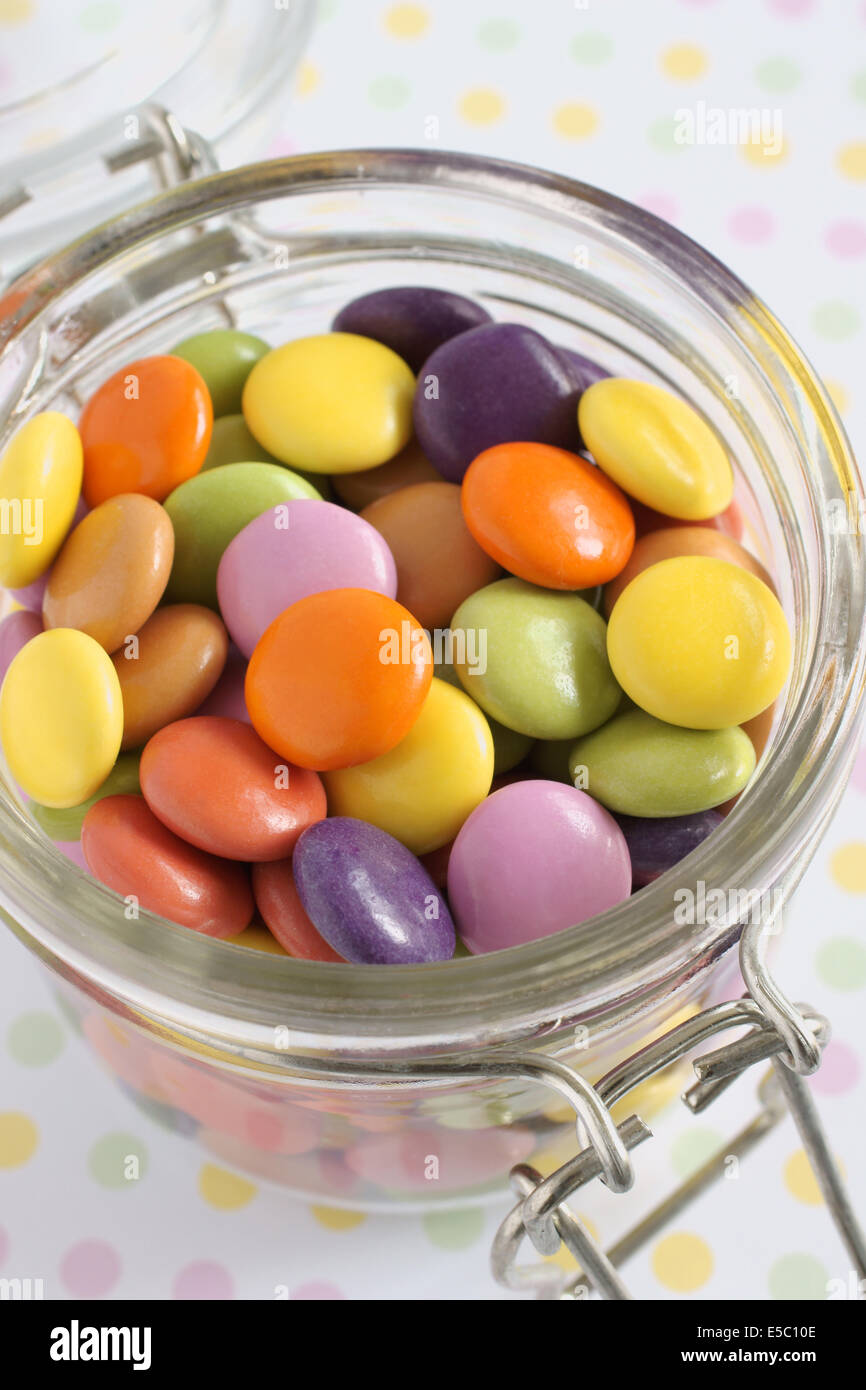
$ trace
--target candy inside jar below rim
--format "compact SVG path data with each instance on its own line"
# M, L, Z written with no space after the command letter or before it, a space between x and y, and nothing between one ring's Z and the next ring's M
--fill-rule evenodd
M207 333L181 343L175 355L126 365L87 404L82 419L86 515L56 561L43 598L49 660L25 654L0 702L9 765L35 687L78 671L81 686L124 685L113 724L146 731L148 686L161 710L142 757L143 802L131 784L128 753L85 818L83 845L89 869L123 896L201 931L237 939L256 908L291 955L376 962L446 959L455 949L452 916L471 951L493 950L570 926L628 896L637 852L636 889L704 839L750 777L788 667L786 626L759 562L739 548L728 458L697 415L655 387L620 381L519 324L493 323L481 307L438 291L406 289L357 299L334 320L335 333L272 350L249 334ZM631 588L617 615L615 680L597 590L636 562L642 545L658 568ZM689 657L703 636L703 690L683 693L684 670L670 672L677 638ZM357 517L344 505L372 462L392 477ZM716 648L744 638L736 682L720 682ZM200 901L191 917L178 914L176 887L183 875L199 876ZM720 598L718 623L681 628L698 586L702 614ZM265 834L234 837L225 825L243 804ZM198 630L217 604L236 647ZM8 648L33 629L33 618L14 613L4 626ZM36 808L43 829L70 812L68 787L53 789L68 805ZM142 862L161 867L166 898L140 882ZM94 765L104 771L116 731L109 716ZM326 705L353 669L338 718ZM316 677L299 693L298 671L306 659ZM455 651L458 634L476 637L475 650ZM115 570L94 567L94 554L114 556ZM431 531L436 539L432 561L419 542ZM647 538L633 555L634 520ZM588 442L601 469L577 454ZM20 598L38 600L39 575ZM212 431L212 401L227 409ZM251 657L243 703L242 657ZM119 628L105 632L105 603ZM659 722L676 695L676 718ZM140 439L141 401L151 405ZM651 593L665 571L662 603ZM448 873L443 860L460 834ZM166 514L175 545L167 556Z

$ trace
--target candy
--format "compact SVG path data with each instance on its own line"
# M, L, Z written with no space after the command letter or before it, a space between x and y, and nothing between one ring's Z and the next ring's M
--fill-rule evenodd
M662 722L641 710L630 710L613 718L603 727L576 742L569 758L570 777L610 810L632 816L656 818L689 815L715 807L744 788L755 767L755 752L749 737L738 727L714 730L688 729Z
M229 859L260 861L281 859L290 854L302 830L326 815L325 793L320 779L311 771L283 764L248 725L241 722L217 717L192 717L164 727L151 738L142 753L140 773L143 796L154 813L173 832L203 851Z
M7 615L0 623L0 685L13 660L20 650L34 637L44 631L41 616L22 608Z
M128 901L133 897L140 908L158 914L175 923L209 936L221 938L236 936L250 923L255 908L245 866L206 854L172 833L153 813L141 796L117 795L98 800L85 816L81 838L85 858L93 875Z
M208 450L212 424L212 408L206 385L193 366L179 358L162 354L134 361L110 377L89 400L81 416L80 430L84 453L84 497L91 508L118 494L137 492L162 502L175 487L198 472Z
M126 644L113 658L122 693L124 717L123 749L140 747L159 729L196 711L215 686L224 668L228 650L228 638L222 622L211 610L200 606L181 604L158 609L138 632L135 642Z
M441 475L426 458L414 438L394 458L378 467L357 472L335 475L332 481L335 492L345 505L359 511L380 498L417 483L442 481Z
M220 560L227 546L246 525L264 512L300 498L321 500L315 488L283 466L252 462L227 464L201 474L178 487L166 500L166 509L175 530L175 558L166 594L169 601L198 603L213 608L217 607L216 577Z
M253 725L265 742L292 763L317 770L331 770L369 761L392 749L408 732L420 712L432 679L432 653L429 640L406 609L391 599L366 589L331 590L300 600L275 619L260 640L249 662L244 694Z
M416 857L398 841L380 829L355 818L331 817L308 828L299 840L294 853L294 877L301 903L318 931L345 960L368 964L409 964L450 959L455 945L454 925L445 901Z
M247 667L247 661L237 649L230 645L224 669L212 692L196 711L200 715L212 715L228 717L250 723L244 695L244 685Z
M302 906L294 880L291 861L287 859L268 863L257 863L252 866L252 884L256 905L272 936L292 956L301 959L336 962L342 959L318 932Z
M391 550L375 528L345 509L324 501L306 500L290 502L256 517L229 543L218 566L217 591L220 609L235 644L248 657L265 630L282 611L298 600L329 589L363 588L394 597L397 591L397 572Z
M401 489L372 503L360 514L385 538L396 563L397 585L396 595L426 629L446 627L459 604L472 593L496 579L500 574L499 566L472 537L462 514L460 487L440 481L419 484Z
M57 842L75 843L79 841L84 819L91 806L104 797L122 794L140 794L139 754L121 752L109 774L94 793L80 804L65 808L51 808L31 800L28 808L33 818L50 838Z
M608 378L610 374L597 363L572 349L559 344L556 349L571 375L575 386L581 393L596 381Z
M566 365L557 350L535 331L520 324L492 323L459 335L439 347L425 363L415 392L414 419L418 441L426 455L448 481L459 482L473 459L487 448L509 441L536 441L569 450L579 446L575 410L579 395L571 367Z
M184 339L172 349L172 355L184 359L196 369L204 381L210 395L214 416L229 415L240 411L243 388L252 366L271 349L268 344L256 336L231 329L220 329L197 334Z
M279 465L279 461L254 438L241 413L222 415L214 420L209 448L201 468L203 472L231 463L252 462L264 462Z
M683 525L650 532L639 539L628 562L619 574L606 586L604 596L604 610L608 618L618 597L631 581L650 566L666 559L688 556L705 556L728 561L748 570L772 589L772 582L764 566L731 536L708 527Z
M122 700L116 672L106 651L86 633L59 628L33 637L12 661L0 691L0 741L13 777L31 799L53 808L73 807L93 794L109 774L120 748L122 732Z
M786 682L791 660L791 640L783 611L773 592L754 574L725 560L696 555L664 560L639 574L621 594L611 615L608 631L608 652L613 672L635 704L666 722L697 729L721 729L753 718L775 700Z
M736 499L732 500L727 508L712 517L697 521L681 520L665 515L631 498L632 511L634 516L636 534L639 538L654 531L679 526L701 526L720 531L738 541L742 540L744 528L742 511Z
M400 840L416 855L426 854L451 841L469 814L488 794L494 770L494 747L487 721L475 703L462 691L434 677L418 718L401 742L380 757L360 765L326 773L324 779L331 814L365 820Z
M655 384L621 378L609 378L590 385L579 401L578 419L581 435L597 463L623 490L648 506L673 517L695 521L716 515L731 503L734 476L728 456L714 432L689 404Z
M3 524L0 528L0 585L15 589L32 585L48 569L68 532L79 500L82 477L82 445L77 429L67 417L57 412L45 412L35 416L20 429L0 457L0 504Z
M134 635L154 611L168 583L175 548L173 526L163 506L146 496L129 493L114 497L91 510L69 536L54 565L46 587L43 610L46 628L75 628L87 633L110 653L116 650L127 637Z
M415 378L406 363L388 348L367 338L345 333L333 333L295 340L266 354L253 368L243 392L243 413L251 432L266 448L285 463L317 473L340 473L375 467L394 457L407 443L411 434L411 409Z
M646 818L619 816L617 820L625 837L631 859L633 889L643 887L677 864L699 845L722 823L723 817L716 810L707 810L699 813L669 818Z
M497 950L560 932L626 899L631 889L631 869L625 839L613 818L589 796L576 788L542 780L527 780L508 785L487 798L470 816L455 839L448 868L448 894L462 940L473 954Z
M579 456L541 444L518 442L499 445L475 457L463 480L462 505L467 526L479 545L506 569L525 581L552 589L579 590L608 582L626 566L634 543L634 525L629 506L621 491L604 474Z
M382 343L394 351L417 373L436 348L461 333L490 321L490 315L478 304L454 293L433 288L412 286L389 288L371 292L352 301L339 312L332 324L333 331L360 335Z
M531 738L555 739L574 738L599 726L615 712L621 695L607 658L605 621L577 594L551 592L510 577L488 586L467 599L453 616L452 631L466 633L466 651L453 662L464 687L482 709L503 724ZM474 661L470 652L469 637L475 637Z
M533 739L501 724L489 715L485 714L486 721L493 741L494 753L494 775L507 772L520 763L533 745ZM436 663L434 670L434 677L446 682L462 692L463 688L459 677L451 662Z

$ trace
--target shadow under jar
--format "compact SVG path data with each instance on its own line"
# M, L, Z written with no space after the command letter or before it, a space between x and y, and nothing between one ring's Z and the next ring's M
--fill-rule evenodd
M35 411L60 408L76 418L82 402L116 367L210 327L237 326L275 343L325 330L346 301L381 286L418 283L447 288L482 302L495 318L522 322L598 361L610 371L662 383L689 400L717 430L734 463L747 544L773 573L794 635L793 667L769 744L751 784L723 825L679 867L616 908L554 936L494 954L423 966L389 967L319 964L267 955L194 934L147 913L127 921L116 897L63 858L29 819L6 772L0 796L0 904L9 927L55 973L63 1002L102 1061L155 1119L191 1135L224 1162L304 1196L372 1210L448 1206L502 1191L511 1164L545 1155L544 1170L576 1150L572 1112L537 1082L449 1074L447 1068L517 1048L570 1062L589 1080L705 1002L736 991L737 913L689 927L675 921L674 888L701 882L736 901L738 890L788 896L800 878L842 792L855 750L864 672L863 490L833 407L809 365L767 308L710 255L657 218L593 188L529 168L461 154L374 150L327 153L253 165L181 185L107 223L31 270L0 298L0 447ZM646 1119L668 1088L627 1101ZM439 1077L412 1074L434 1064L445 1069Z

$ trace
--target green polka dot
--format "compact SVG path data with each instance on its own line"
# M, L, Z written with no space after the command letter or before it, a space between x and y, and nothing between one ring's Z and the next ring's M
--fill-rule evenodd
M855 100L866 102L866 69L864 69L853 75L850 86L851 93Z
M848 937L835 937L825 943L818 953L816 959L816 970L822 982L834 988L844 991L851 991L863 988L866 983L866 947L856 939Z
M576 36L569 45L569 54L575 62L585 65L596 65L606 62L612 55L614 48L613 40L607 35L596 32L589 32Z
M83 1036L81 1021L75 1009L66 996L58 990L51 990L54 1000L60 1013L72 1032L79 1036Z
M409 86L403 79L393 76L382 76L372 81L368 89L369 102L382 109L389 110L397 109L405 105L409 98Z
M504 52L514 48L520 40L520 30L518 25L510 19L494 19L486 20L479 28L477 34L477 38L480 45L491 52Z
M21 1015L12 1022L7 1034L7 1047L13 1059L26 1066L40 1066L48 1064L60 1054L64 1045L64 1035L62 1027L53 1014L43 1011L33 1011Z
M674 152L683 150L687 147L685 143L680 143L676 138L679 127L679 123L675 118L666 116L659 118L652 123L648 130L648 137L651 144L661 152Z
M81 12L79 19L82 28L91 33L98 33L107 31L114 27L119 21L121 16L121 9L116 0L97 0L87 5Z
M770 1297L777 1300L793 1300L802 1299L814 1301L825 1300L827 1296L828 1273L822 1263L811 1255L803 1253L793 1253L780 1257L771 1267L768 1278Z
M146 1175L148 1167L148 1153L144 1143L131 1134L123 1132L114 1132L105 1135L92 1146L88 1155L88 1169L92 1178L103 1187L118 1189L135 1187L138 1180Z
M688 1177L695 1171L723 1145L724 1137L719 1131L706 1127L698 1127L685 1130L671 1145L671 1159L673 1167L681 1178Z
M814 331L822 337L834 341L842 341L852 336L860 326L859 316L854 306L842 300L831 300L819 305L811 312L811 323Z
M775 93L784 93L793 90L801 80L802 76L801 70L792 60L782 57L766 59L756 68L755 77L758 84L764 91Z
M455 1210L429 1213L423 1217L423 1227L432 1244L444 1250L455 1251L466 1249L480 1239L484 1228L484 1211L478 1208Z

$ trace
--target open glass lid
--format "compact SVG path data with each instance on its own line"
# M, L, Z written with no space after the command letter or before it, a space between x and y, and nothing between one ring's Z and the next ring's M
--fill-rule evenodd
M288 100L288 82L307 41L316 10L313 0L72 0L17 0L5 9L0 32L0 284L40 256L156 190L169 176L170 161L178 156L170 136L184 128L198 132L224 168L259 155L277 115ZM198 169L207 169L208 150L197 147ZM169 127L158 112L170 112Z

